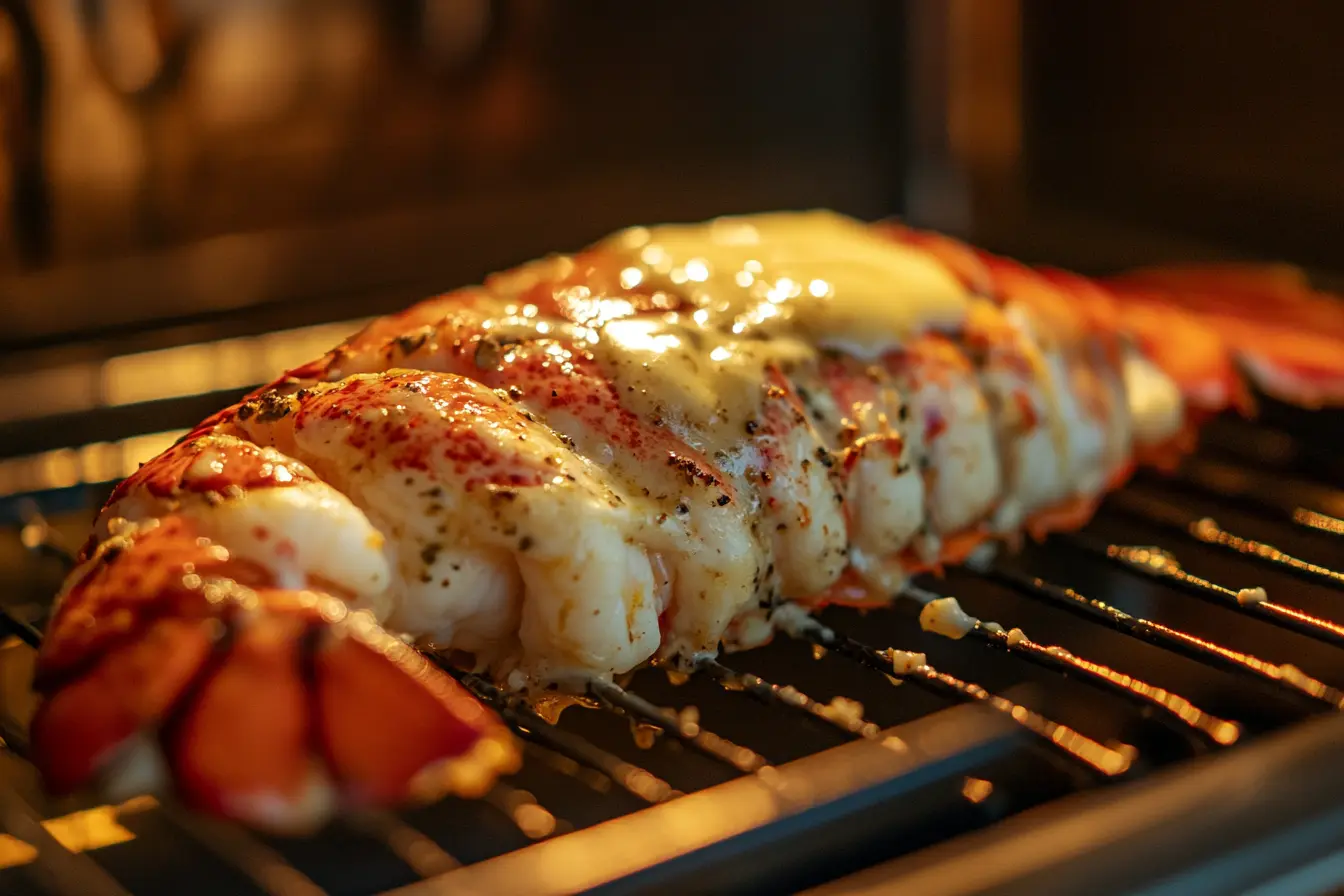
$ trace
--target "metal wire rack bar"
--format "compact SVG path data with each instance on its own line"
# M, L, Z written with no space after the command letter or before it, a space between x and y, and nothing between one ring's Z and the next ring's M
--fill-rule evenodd
M1238 535L1223 529L1210 516L1192 520L1189 513L1177 505L1135 492L1121 492L1109 497L1109 505L1120 512L1207 545L1239 555L1310 581L1344 591L1344 572L1327 567L1292 555L1272 545ZM1328 515L1317 514L1328 519Z
M1065 677L1072 677L1104 692L1118 696L1143 710L1152 711L1156 719L1183 734L1196 734L1203 742L1225 746L1234 743L1240 737L1240 727L1234 723L1206 712L1181 695L1077 655L1061 647L1037 644L1019 629L1005 629L1000 625L990 626L977 620L965 637L1018 657L1036 666ZM906 589L924 603L942 596L913 587Z
M1285 675L1281 666L1148 619L1133 616L1105 602L1088 597L1070 588L1051 583L1038 577L999 567L992 567L983 574L1027 596L1061 608L1081 618L1104 625L1124 634L1216 668L1252 678L1309 698L1334 709L1344 709L1344 692L1303 675Z
M909 683L954 703L979 703L1006 715L1036 738L1037 742L1065 758L1105 777L1120 776L1131 768L1132 753L1103 745L1069 727L1053 721L1003 696L992 694L983 687L938 670L926 663L904 664L896 661L901 653L876 648L808 619L790 626L789 634L810 642L889 677Z
M658 803L680 795L670 784L648 771L595 746L583 738L565 731L552 724L519 699L507 694L486 679L471 673L463 673L435 658L436 662L453 674L479 698L495 709L520 734L604 775L622 789L648 804Z
M716 659L706 658L697 663L696 669L711 677L727 690L740 690L769 705L779 707L791 712L800 712L840 731L850 737L876 738L881 730L876 724L858 715L834 711L831 707L812 698L791 685L781 686L767 681L753 674L738 672Z
M596 679L588 683L588 692L600 701L619 710L637 722L656 726L669 736L707 756L744 774L756 772L770 764L763 756L748 748L731 742L695 724L683 721L673 712L658 707L641 697L612 682Z
M1062 539L1098 556L1106 557L1128 571L1170 585L1207 601L1257 617L1279 627L1337 647L1344 647L1344 625L1312 615L1301 610L1269 601L1263 589L1234 589L1214 583L1185 571L1173 554L1159 548L1146 546L1104 545L1084 536L1068 535Z

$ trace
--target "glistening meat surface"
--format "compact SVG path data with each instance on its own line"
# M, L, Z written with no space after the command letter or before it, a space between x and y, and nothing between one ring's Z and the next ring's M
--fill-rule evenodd
M1031 269L931 234L811 211L623 231L575 255L546 258L389 316L211 418L117 489L63 594L39 661L38 687L47 697L32 730L39 762L52 789L66 791L100 780L126 791L173 787L196 806L268 827L308 828L346 807L386 804L444 791L476 793L517 762L503 726L410 645L431 650L520 690L614 676L656 658L678 663L768 640L777 607L889 601L910 574L954 563L989 545L1085 524L1105 491L1122 483L1136 462L1168 462L1189 448L1194 426L1244 394L1232 360L1246 332L1196 300L1162 304L1151 291L1192 289L1180 276L1109 287L1062 271ZM1199 289L1234 288L1201 271ZM1280 302L1320 315L1316 298ZM1338 336L1326 326L1311 338L1335 345ZM1274 278L1245 290L1288 290Z

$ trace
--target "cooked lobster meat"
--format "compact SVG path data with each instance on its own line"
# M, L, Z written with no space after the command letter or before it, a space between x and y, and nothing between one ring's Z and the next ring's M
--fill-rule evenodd
M98 780L117 791L173 788L191 804L266 827L307 828L345 807L398 802L420 793L477 792L517 761L502 725L416 650L433 650L521 690L620 674L658 657L675 662L765 642L777 607L886 602L909 577L1020 537L1080 526L1134 465L1178 458L1201 418L1245 402L1235 363L1261 356L1221 309L1187 295L1268 291L1317 314L1317 305L1272 278L1224 281L1218 272L1154 274L1103 284L1056 270L1034 270L935 235L814 211L623 231L575 255L546 258L379 320L321 358L288 373L211 418L116 489L60 599L37 671L44 702L32 726L35 751L50 788L64 792ZM1314 339L1344 341L1344 333L1319 325Z
M66 583L42 647L35 687L47 695L30 725L36 756L50 790L66 793L100 777L112 798L162 789L169 779L190 804L276 830L305 829L342 806L378 805L448 792L479 794L518 759L513 743L500 722L407 644L374 622L392 578L382 536L352 504L304 466L271 450L227 436L213 435L177 445L123 483L110 500L94 545Z

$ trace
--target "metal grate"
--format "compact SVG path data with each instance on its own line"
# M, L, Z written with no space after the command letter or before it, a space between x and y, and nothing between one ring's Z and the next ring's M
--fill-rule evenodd
M1333 467L1312 478L1309 442L1230 421L1217 424L1211 445L1175 479L1144 476L1113 498L1086 531L1033 545L982 570L960 569L915 583L891 608L867 613L836 607L792 625L768 647L707 662L689 677L646 668L625 682L593 684L584 707L569 708L558 721L475 675L453 673L506 720L526 743L526 766L479 801L447 800L431 806L352 818L311 840L277 841L154 803L126 810L119 821L134 837L84 852L70 850L39 821L72 808L43 801L25 764L11 761L0 787L0 827L35 850L31 860L0 871L0 893L238 893L299 894L489 892L559 892L600 884L610 892L761 892L812 885L993 823L1028 808L1234 749L1344 707L1344 578L1336 569L1344 542L1343 499ZM959 641L924 632L917 620L924 605L953 594L976 620ZM35 516L23 536L37 553L59 557L62 548ZM31 645L41 636L31 624L6 612L4 631ZM4 741L22 756L21 726L10 723Z

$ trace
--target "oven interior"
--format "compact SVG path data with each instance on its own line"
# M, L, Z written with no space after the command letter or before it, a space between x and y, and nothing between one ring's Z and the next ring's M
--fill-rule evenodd
M118 807L46 799L23 755L32 649L65 567L112 482L246 388L329 347L365 320L442 288L631 223L783 207L828 206L870 218L896 213L1020 256L1094 272L1173 258L1287 258L1331 285L1344 130L1326 114L1339 9L1321 1L1266 15L1257 4L1231 4L1213 23L1192 4L853 2L819 14L810 4L452 2L124 4L4 3L0 68L7 76L0 292L0 618L9 634L0 652L5 751L0 756L0 893L557 893L591 889L606 893L931 892L1328 892L1344 883L1339 763L1344 757L1344 470L1336 451L1344 414L1297 411L1264 399L1258 420L1215 420L1198 455L1172 476L1145 474L1109 500L1088 529L917 583L929 597L951 595L987 625L956 641L923 632L911 599L877 612L830 608L818 628L721 661L683 680L651 668L554 718L468 679L526 741L526 765L486 797L350 819L309 840L265 838L146 799ZM888 648L926 653L932 672L896 674ZM1260 587L1267 602L1238 601L1241 590Z

